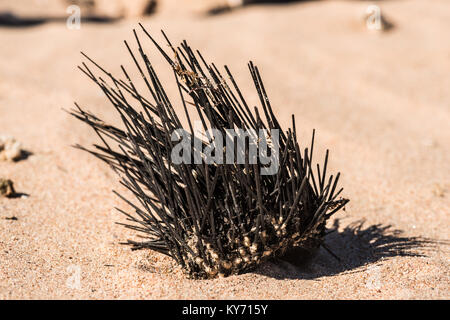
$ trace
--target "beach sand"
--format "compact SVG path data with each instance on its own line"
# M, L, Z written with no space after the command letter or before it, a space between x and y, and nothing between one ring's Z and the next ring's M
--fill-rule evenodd
M385 33L371 32L365 28L362 16L369 3L357 1L326 1L302 2L286 5L252 6L214 17L198 16L185 3L164 2L155 15L108 24L83 23L80 30L69 30L64 23L52 22L29 28L0 28L0 133L14 136L31 155L18 162L0 162L0 177L11 179L21 196L12 199L0 198L0 299L7 299L294 299L448 299L450 295L448 238L450 217L450 8L448 0L422 1L392 1L376 2L396 27ZM307 147L314 127L316 131L315 160L322 161L326 148L330 149L330 173L340 172L344 195L352 201L328 225L337 230L326 237L326 245L341 258L340 263L323 249L310 265L302 266L285 262L268 262L253 272L214 280L189 280L168 257L149 251L133 251L118 243L137 238L136 234L115 223L126 221L113 207L131 210L110 191L123 191L114 173L104 163L70 146L77 143L88 146L97 141L95 133L61 109L72 109L74 101L108 121L119 123L117 115L100 91L75 67L82 61L81 50L116 74L123 63L135 79L140 79L122 41L133 41L132 28L138 28L139 20L163 43L159 30L163 28L175 43L185 39L218 66L228 64L248 100L254 105L259 104L246 64L250 59L259 66L271 101L283 127L288 128L292 112L296 116L300 146ZM152 61L178 110L182 111L171 71L149 42L145 41ZM415 237L433 239L432 243L422 246ZM411 256L405 255L405 246L410 248Z

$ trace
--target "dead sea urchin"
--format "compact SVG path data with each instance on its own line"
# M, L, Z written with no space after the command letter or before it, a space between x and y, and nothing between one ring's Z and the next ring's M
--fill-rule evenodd
M257 67L251 61L248 66L260 100L264 121L257 107L251 110L228 68L225 67L227 81L214 64L208 64L198 51L194 52L184 40L179 47L174 47L163 32L171 53L166 53L141 25L142 30L172 67L188 129L184 128L135 31L137 54L125 43L149 93L147 98L134 84L123 66L124 81L115 77L85 55L93 68L83 63L80 69L99 86L122 119L123 128L108 125L91 113L85 111L78 106L70 113L94 129L102 141L102 145L95 145L95 150L88 150L78 145L80 149L88 151L108 164L120 175L122 184L134 195L136 202L116 193L133 208L133 213L122 212L131 222L125 226L141 233L146 238L143 242L127 241L134 249L149 248L172 257L194 278L211 278L249 271L265 260L284 255L287 250L294 248L313 250L323 245L326 221L347 203L346 199L338 198L342 190L337 188L339 174L327 176L328 150L322 167L312 165L314 133L310 147L301 150L297 141L294 115L291 128L286 131L282 130L269 101ZM194 129L194 122L189 109L193 109L207 135L199 136ZM182 161L174 161L174 150L181 145L176 141L182 137L185 143L180 153ZM231 149L238 155L230 161L216 161L228 156ZM218 137L225 136L227 141L226 147ZM275 170L267 170L276 162ZM91 70L96 70L103 75L98 76ZM231 129L236 134L230 138ZM243 137L243 147L238 143ZM264 141L265 150L260 144Z

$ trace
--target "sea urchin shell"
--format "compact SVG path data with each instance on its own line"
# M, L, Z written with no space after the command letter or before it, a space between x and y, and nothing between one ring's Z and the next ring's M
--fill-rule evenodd
M291 129L283 132L275 116L263 85L258 68L251 61L248 66L259 96L265 120L263 121L257 108L252 112L226 65L225 70L231 86L213 64L207 64L199 51L195 54L185 41L176 49L165 36L171 51L170 57L141 25L142 30L154 44L172 68L189 127L185 132L189 137L189 148L194 151L207 145L207 140L194 134L189 108L195 109L204 129L215 129L226 136L228 129L252 130L270 132L266 137L271 154L277 153L277 170L271 174L262 174L262 169L268 167L258 152L255 161L250 161L249 148L245 148L244 161L231 163L206 163L204 150L200 151L201 161L173 163L171 156L174 147L173 132L182 127L180 120L134 30L139 55L134 54L127 42L126 46L152 97L145 97L133 83L122 66L125 80L116 78L85 55L88 60L108 81L97 75L84 63L80 69L99 86L121 117L125 129L108 125L92 114L78 107L70 113L92 127L102 140L103 145L95 145L95 150L80 149L88 151L108 164L120 175L122 184L131 191L138 201L133 202L117 194L134 209L134 213L123 212L131 222L127 227L142 233L147 238L144 242L127 241L134 249L149 248L173 257L193 278L211 278L236 274L253 269L263 261L284 255L287 250L297 247L311 251L323 245L326 221L347 203L346 199L337 199L343 189L337 190L339 175L327 177L328 151L322 168L314 168L311 162L313 152L314 132L310 148L300 149L297 139L294 115ZM279 131L278 140L273 134Z

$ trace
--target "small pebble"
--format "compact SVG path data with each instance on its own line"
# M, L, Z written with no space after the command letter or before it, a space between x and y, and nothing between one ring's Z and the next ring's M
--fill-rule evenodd
M15 192L12 180L0 178L0 197L10 197L14 195L15 193Z
M3 161L13 161L18 159L21 155L21 143L17 141L16 140L16 139L10 136L4 135L0 135L0 160Z

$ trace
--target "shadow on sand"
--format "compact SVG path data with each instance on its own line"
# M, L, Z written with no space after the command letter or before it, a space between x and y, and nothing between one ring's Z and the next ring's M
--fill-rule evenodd
M15 28L31 27L40 25L45 23L52 22L61 22L65 23L67 21L67 17L35 17L31 18L27 17L20 17L10 12L0 12L0 27ZM81 22L92 23L110 23L115 22L120 19L98 16L87 16L81 18Z
M321 0L240 0L243 2L238 2L234 5L230 5L224 4L213 7L209 9L206 13L207 16L212 16L220 14L228 13L246 7L256 5L276 6L283 5L287 5L297 3L301 3L318 2ZM372 0L371 2L368 0L359 0L364 1L369 3L376 3L383 0Z
M316 279L341 273L347 273L362 272L370 265L392 257L426 257L428 253L436 251L439 244L449 245L448 241L441 241L418 237L411 237L403 236L403 231L394 229L389 225L376 224L364 228L364 221L357 221L347 226L342 230L338 231L340 222L337 218L333 226L326 237L325 244L339 259L334 257L323 248L313 257L299 254L263 264L255 272L259 274L278 279Z
M298 2L314 2L320 0L243 0L242 3L233 6L227 5L221 5L214 7L210 8L206 13L206 15L212 16L229 12L237 10L241 8L256 5L262 5L260 4L269 5L286 5Z

